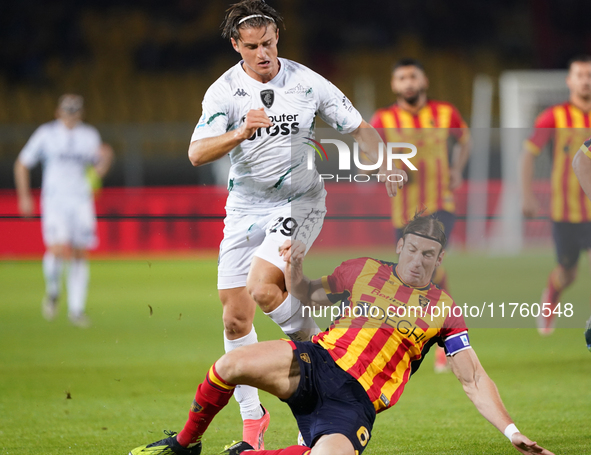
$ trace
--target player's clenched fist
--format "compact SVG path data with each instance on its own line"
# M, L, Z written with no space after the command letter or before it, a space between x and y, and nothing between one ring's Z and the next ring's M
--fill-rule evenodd
M241 139L245 140L253 136L259 128L265 128L273 126L273 124L267 115L264 111L264 108L249 110L242 123L238 129L237 134Z

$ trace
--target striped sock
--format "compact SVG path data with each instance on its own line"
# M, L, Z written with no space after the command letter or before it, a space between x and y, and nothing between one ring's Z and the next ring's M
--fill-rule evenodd
M214 364L208 372L205 381L199 385L192 405L189 413L189 417L183 429L177 436L177 440L181 446L187 447L198 442L217 413L224 407L225 407L233 394L235 387L236 386L225 381L218 375Z

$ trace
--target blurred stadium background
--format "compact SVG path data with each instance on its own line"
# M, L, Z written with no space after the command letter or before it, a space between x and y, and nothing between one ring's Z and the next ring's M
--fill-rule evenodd
M106 141L114 146L117 159L98 200L102 245L98 251L192 250L197 247L216 248L221 233L219 219L206 221L204 227L182 217L223 214L224 192L210 185L225 186L224 163L194 169L185 157L190 136L200 114L200 103L206 88L237 60L237 55L219 35L219 25L228 2L207 0L149 1L31 1L2 3L0 36L0 209L4 234L0 252L3 257L41 252L40 232L34 222L20 223L5 217L14 213L12 165L19 151L36 126L53 118L56 100L64 92L78 92L86 98L86 121L97 126ZM471 126L476 140L472 162L466 172L474 186L465 185L457 194L459 215L470 218L468 233L463 222L459 223L454 240L457 246L492 247L498 251L498 235L506 250L518 251L523 237L508 243L510 231L522 231L519 218L495 233L494 223L515 212L499 204L503 189L500 181L515 167L511 162L520 147L519 141L540 109L567 96L560 71L572 55L591 52L591 33L586 23L591 7L585 0L489 1L454 0L447 3L369 0L362 9L357 2L278 0L272 3L284 16L287 29L281 33L280 55L306 64L341 87L367 119L378 108L395 101L389 87L390 65L401 56L413 56L423 61L430 79L429 97L454 103ZM554 96L532 99L520 118L513 105L503 106L503 83L514 70L554 70ZM549 224L540 220L528 222L523 231L529 243L548 245ZM175 215L177 219L140 220L130 224L114 219L123 215ZM524 132L503 146L499 126L523 126ZM388 230L387 203L378 189L378 198L384 233ZM156 225L145 226L146 222L167 227L161 239L145 241ZM26 232L26 245L19 245L13 234ZM542 198L547 198L548 186L543 180L538 185ZM547 176L549 165L541 160L539 176ZM40 186L40 168L34 173L33 186ZM509 111L515 115L506 121L501 115ZM174 191L171 187L181 185L193 188ZM139 244L130 239L144 235ZM480 194L470 202L467 195ZM132 225L143 234L134 234Z
M191 167L186 155L190 137L201 112L201 101L207 87L239 58L220 36L219 25L229 0L25 0L0 4L0 374L0 447L10 454L47 453L115 454L156 437L161 428L179 429L196 380L222 352L220 311L215 288L215 258L221 235L225 195L224 166ZM429 97L454 103L472 128L475 144L463 187L457 192L458 218L448 262L452 291L458 302L537 301L554 261L547 210L538 219L523 223L516 210L515 158L537 112L566 98L564 67L571 56L591 52L591 3L587 0L475 0L418 1L268 0L284 16L287 30L281 32L278 55L304 63L336 84L368 119L377 108L391 104L390 67L397 58L411 56L423 61L430 80ZM11 166L27 139L38 125L52 119L57 98L67 91L85 96L86 121L98 127L105 141L112 144L117 158L97 197L100 245L94 256L88 307L94 326L84 333L68 326L62 314L56 324L47 324L38 314L43 288L40 261L43 249L39 219L19 220ZM565 330L546 340L533 331L475 331L483 361L511 404L508 410L524 420L538 439L551 442L557 453L590 453L588 401L591 385L581 331ZM498 435L457 402L442 401L440 408L457 417L424 419L434 401L459 391L455 378L441 379L429 371L417 388L412 381L399 413L392 412L379 423L383 429L366 454L391 454L394 440L397 453L510 453ZM312 251L311 275L317 276L357 253L393 254L389 204L382 185L355 186L340 184L328 187L329 218ZM272 431L271 448L292 443L293 424L278 401L264 400L278 418ZM209 437L219 446L237 435L238 412L233 406ZM589 315L589 279L580 279L564 296L582 309L577 328ZM550 84L517 108L510 91L523 78L530 81ZM538 163L536 186L543 206L549 196L549 158ZM261 339L278 338L280 331L258 313L256 322ZM33 173L33 186L40 187L40 170ZM590 276L586 263L579 276ZM387 424L401 430L392 435Z

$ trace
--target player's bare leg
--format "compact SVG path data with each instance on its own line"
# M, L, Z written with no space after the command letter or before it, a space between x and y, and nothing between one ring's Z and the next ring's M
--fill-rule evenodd
M68 299L68 316L71 323L79 327L84 328L89 326L90 322L85 313L86 302L89 280L89 273L88 254L85 249L77 248L71 248L67 283Z
M541 307L545 303L550 303L551 314L547 317L542 315L538 316L538 331L540 335L547 336L552 334L554 330L554 318L555 320L554 310L559 302L561 293L574 282L577 272L577 265L567 269L561 265L557 265L549 275L547 285L542 294L540 303Z
M322 436L314 446L311 451L311 455L355 455L355 450L352 444L348 438L341 434L331 434Z
M57 315L57 308L58 300L61 289L61 279L64 261L66 260L67 249L67 245L58 244L48 246L43 258L43 271L46 285L46 289L42 304L42 313L45 319L52 321Z
M247 289L252 298L271 319L279 325L286 335L293 340L300 341L308 340L320 330L312 318L303 316L301 302L288 293L285 286L285 278L282 270L264 259L254 256L247 280Z
M285 288L285 281L283 272L274 265L265 260L254 256L247 280L247 290L249 294L256 303L266 314L278 308L287 296L287 292Z
M220 289L218 293L223 309L223 313L222 317L224 326L225 336L228 340L235 340L246 336L251 332L255 314L256 304L252 299L246 290L246 286L232 289Z
M223 306L224 342L225 353L230 353L235 349L257 343L258 339L253 324L256 308L256 304L244 287L227 289L220 289L218 293ZM268 427L270 418L269 414L261 405L257 389L246 385L238 385L234 392L234 396L239 405L243 423L243 439L257 449L264 447L264 434Z
M277 340L242 347L224 355L209 370L204 381L199 385L184 428L178 435L168 433L169 437L158 442L139 447L131 451L130 455L139 455L161 453L176 453L190 455L200 455L202 451L201 440L204 433L218 412L226 406L234 392L236 384L247 385L264 390L282 399L287 399L296 391L300 380L299 364L289 343ZM242 453L235 451L225 453Z

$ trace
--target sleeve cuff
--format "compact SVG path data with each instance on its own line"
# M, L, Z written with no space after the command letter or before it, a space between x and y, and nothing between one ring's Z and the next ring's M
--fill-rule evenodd
M528 140L524 142L524 146L525 150L537 156L538 155L540 154L541 150L541 148L536 145L532 142Z

